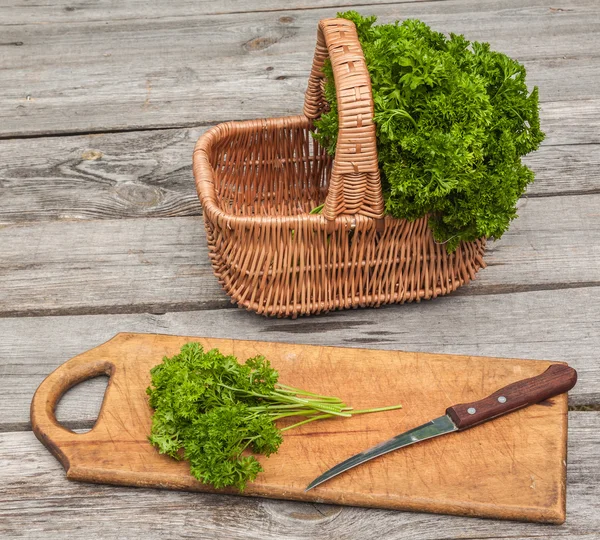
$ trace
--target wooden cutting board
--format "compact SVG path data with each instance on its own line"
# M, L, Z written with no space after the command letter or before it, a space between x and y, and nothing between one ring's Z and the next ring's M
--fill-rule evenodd
M145 391L150 381L149 370L166 356L174 355L186 341L197 340L207 349L215 347L242 360L263 353L279 371L281 382L322 394L336 395L355 408L377 407L402 403L402 410L311 423L286 433L278 454L260 460L265 470L247 489L244 495L348 505L557 523L564 522L567 421L567 398L565 394L460 433L446 435L386 455L354 469L304 494L305 485L330 467L356 453L443 414L449 405L481 398L510 383L542 373L552 362L312 346L250 341L126 333L66 362L45 379L32 399L31 416L34 433L65 467L69 479L88 482L214 492L190 476L187 464L162 456L147 442L152 414ZM97 423L91 431L79 435L59 425L54 413L57 402L68 388L86 379L102 374L111 375Z

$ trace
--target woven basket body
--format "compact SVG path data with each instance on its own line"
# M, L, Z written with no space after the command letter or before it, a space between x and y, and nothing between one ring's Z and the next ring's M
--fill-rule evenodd
M328 19L320 22L315 57L308 87L303 115L298 116L221 124L207 131L198 141L194 154L194 175L203 210L210 256L215 273L225 290L238 305L268 316L295 316L346 308L418 301L446 294L469 282L483 265L484 239L461 243L453 254L447 253L445 246L434 241L426 217L411 222L385 216L378 165L370 80L353 22L342 19ZM313 122L328 106L323 97L323 62L329 56L332 62L338 101L340 127L335 160L311 137ZM310 210L324 203L323 213L310 215Z

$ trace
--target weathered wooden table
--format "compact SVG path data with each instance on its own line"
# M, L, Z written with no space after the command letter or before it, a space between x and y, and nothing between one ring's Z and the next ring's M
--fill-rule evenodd
M352 0L272 0L81 2L56 1L34 4L4 1L0 6L0 424L0 536L42 538L349 538L600 538L600 331L600 56L600 6L596 0L565 0L555 4L540 0L374 2L368 7ZM151 490L68 483L61 467L30 432L29 405L33 392L44 377L65 360L110 338L119 331L151 332L569 361L579 372L580 381L570 396L567 523L560 527ZM317 21L353 4L386 20L418 16L439 30L461 32L520 59L528 69L530 83L539 85L546 141L540 151L526 159L538 174L509 233L487 249L488 268L470 285L451 296L420 304L338 313L298 320L269 320L231 307L209 268L201 215L191 175L191 152L198 135L218 121L300 113L313 51ZM61 402L58 419L75 430L92 427L107 380L97 379L72 390Z

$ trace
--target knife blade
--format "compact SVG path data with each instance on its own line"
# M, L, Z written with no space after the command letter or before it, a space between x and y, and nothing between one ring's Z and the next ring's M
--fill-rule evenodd
M311 482L304 491L308 491L338 475L350 469L368 461L404 447L453 432L465 430L497 417L540 402L568 391L577 383L577 372L572 368L564 364L552 364L543 374L513 383L478 401L454 405L447 408L445 414L422 425L394 437L347 459L328 470Z

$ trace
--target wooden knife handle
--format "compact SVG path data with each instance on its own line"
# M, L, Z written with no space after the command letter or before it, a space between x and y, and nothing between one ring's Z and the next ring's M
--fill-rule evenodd
M446 414L450 417L459 430L466 429L499 416L545 400L568 391L573 388L577 380L577 372L572 368L563 364L556 364L550 366L545 372L537 376L519 381L502 388L484 399L475 402L453 405L446 410Z

